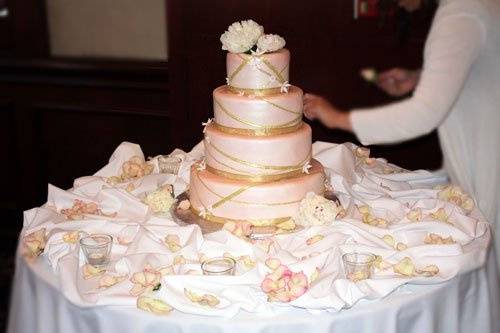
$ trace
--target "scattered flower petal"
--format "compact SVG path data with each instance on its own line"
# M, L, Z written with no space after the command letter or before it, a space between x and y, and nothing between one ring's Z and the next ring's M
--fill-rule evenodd
M405 257L396 264L393 267L394 272L402 275L409 276L413 276L415 273L415 267L411 258L407 257Z
M306 244L309 246L314 244L324 239L324 235L318 234L306 240Z
M82 271L83 273L83 278L87 280L88 279L98 276L104 273L107 270L103 267L99 267L93 266L89 264L85 264L83 267Z
M165 315L172 311L173 308L163 301L161 300L145 296L140 296L137 300L137 307L142 310L153 313L157 315Z

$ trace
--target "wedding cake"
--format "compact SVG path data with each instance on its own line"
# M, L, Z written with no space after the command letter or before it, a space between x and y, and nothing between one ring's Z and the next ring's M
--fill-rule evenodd
M257 226L275 225L286 222L298 212L300 201L310 192L323 194L325 177L322 165L311 157L311 127L302 121L303 93L301 89L289 84L289 72L290 52L284 48L285 41L277 35L264 35L262 27L252 20L233 23L221 37L224 50L228 50L226 61L227 72L226 85L216 88L213 92L214 119L210 119L205 123L204 134L205 159L194 165L191 170L189 195L192 209L198 215L210 221L223 223L229 221L248 221Z

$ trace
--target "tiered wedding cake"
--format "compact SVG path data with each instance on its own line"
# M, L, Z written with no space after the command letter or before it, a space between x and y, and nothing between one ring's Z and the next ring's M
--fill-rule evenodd
M285 41L277 35L263 35L263 28L251 20L233 24L221 38L223 48L230 51L227 55L227 85L219 87L213 91L214 118L206 122L204 132L205 160L192 166L189 193L192 210L209 221L221 222L246 220L255 225L274 225L287 221L297 213L300 202L308 192L323 193L325 179L322 165L311 157L311 127L302 122L303 93L301 89L288 84L290 52L283 48Z

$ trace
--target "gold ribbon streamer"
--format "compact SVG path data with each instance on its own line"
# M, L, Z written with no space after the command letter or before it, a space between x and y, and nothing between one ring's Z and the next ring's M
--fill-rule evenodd
M302 122L300 122L287 127L273 128L251 129L238 128L228 127L221 125L217 123L212 123L213 126L220 131L228 134L232 134L248 136L265 136L278 135L290 133L294 132L302 126Z
M252 133L256 135L267 135L287 133L297 128L296 126L301 124L302 115L299 116L285 123L277 125L262 125L251 122L243 119L236 115L232 113L226 108L216 99L214 99L215 104L228 116L236 121L245 125L257 128L258 130L248 130L251 132L246 132L246 129L242 129L241 133ZM240 130L237 128L225 127L225 126L218 124L217 125L224 129L231 130ZM236 134L236 131L232 132Z
M292 178L303 174L302 170L294 170L289 172L278 174L267 175L263 174L259 175L242 175L220 170L209 166L205 168L210 172L216 175L226 178L230 179L250 182L255 183L262 183L275 182L280 180Z
M301 118L302 116L302 110L300 111L294 111L281 106L268 100L264 98L260 98L260 100L264 101L273 106L283 111L298 115L300 115Z
M281 84L285 83L286 81L282 74L285 69L287 68L288 64L286 64L284 68L280 71L270 62L263 56L246 55L238 54L236 55L243 61L239 65L235 70L235 71L228 76L228 85L234 78L250 61L253 58L261 59L262 63L266 65L268 69L270 69L272 73L270 73L260 68L257 69L268 76L275 76ZM273 93L281 92L281 88L257 89L245 89L233 87L237 89L237 92L241 91L245 92L245 90L251 93L256 95L261 94L269 94L269 90L277 89L279 91Z
M257 226L270 226L279 224L288 221L292 217L286 217L267 219L257 219L241 220L222 217L217 216L207 213L207 215L202 218L208 221L217 223L222 224L229 222L238 222L245 221ZM191 206L191 211L198 216L200 216L200 211L195 208Z
M248 166L254 168L267 170L271 170L290 171L295 170L302 169L304 165L308 162L311 156L311 152L308 153L305 159L296 165L281 166L265 165L250 162L237 158L226 153L217 147L213 144L205 140L205 142L213 148L220 154L234 162Z
M234 200L234 196L229 200L225 200L225 202L230 201L234 202L235 203L248 205L267 206L280 206L292 204L300 202L302 200L295 200L286 202L264 203L255 203L246 201ZM213 190L203 181L199 175L198 171L196 174L198 181L202 184L205 189L217 197L221 199L223 199L227 197L221 195L217 193ZM259 185L257 184L258 185L253 185L255 186ZM241 194L242 192L238 193Z

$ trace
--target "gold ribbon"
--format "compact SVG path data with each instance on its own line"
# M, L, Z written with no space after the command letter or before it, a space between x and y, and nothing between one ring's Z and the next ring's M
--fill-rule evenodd
M267 206L279 206L292 204L300 202L302 200L295 200L286 202L264 203L256 203L245 201L235 200L233 199L237 196L233 193L239 192L236 194L238 195L242 193L250 187L246 187L243 191L241 187L240 189L232 193L227 196L223 196L217 193L208 186L201 178L198 172L196 174L198 181L202 184L205 189L222 200L217 201L219 202L224 199L224 203L230 201L235 203L248 205ZM254 184L252 188L260 184ZM230 196L232 196L228 199L226 199ZM196 188L193 189L196 191Z
M256 169L273 170L284 171L301 170L303 167L309 160L311 156L311 152L309 152L304 160L299 163L295 165L282 166L266 165L250 162L246 161L230 155L226 153L216 146L205 139L206 144L210 145L213 148L220 154L236 163L245 165Z
M260 96L279 93L281 92L281 88L252 89L233 87L229 84L240 71L249 63L252 58L257 58L261 60L271 72L270 73L258 67L258 70L267 75L276 77L281 84L285 83L286 81L282 74L284 70L288 67L287 63L282 70L278 70L272 63L263 56L247 55L238 54L238 56L242 61L235 71L228 76L228 81L229 87L235 89L232 91L238 93L242 92L248 95L250 94Z
M249 136L263 136L278 135L290 133L297 131L302 125L302 122L300 122L287 127L269 128L253 129L249 129L228 127L221 125L217 123L212 123L213 126L220 131L229 134Z
M260 96L264 96L273 95L281 93L281 87L273 88L252 89L250 88L241 88L228 85L228 89L232 92L236 94L240 94L242 93L247 96L249 95Z
M244 129L228 127L218 124L216 124L221 130L230 133L238 134L238 132L244 135L267 135L282 134L292 132L300 127L302 116L301 114L290 121L281 124L275 125L263 125L254 123L247 120L243 119L237 115L231 112L225 107L216 99L214 99L215 104L228 116L234 120L242 124L252 127L256 128L255 130L249 129Z
M286 217L267 219L257 219L241 220L222 217L217 216L207 213L205 217L201 217L208 221L217 223L222 224L229 222L238 222L245 221L257 226L270 226L279 224L288 221L292 217ZM191 211L198 216L200 216L200 211L195 208L191 206Z
M256 175L247 175L237 174L221 170L208 166L205 168L210 172L216 175L226 178L230 179L250 182L255 183L260 183L275 182L281 180L295 177L303 174L302 170L293 170L285 173L268 175L264 174Z

